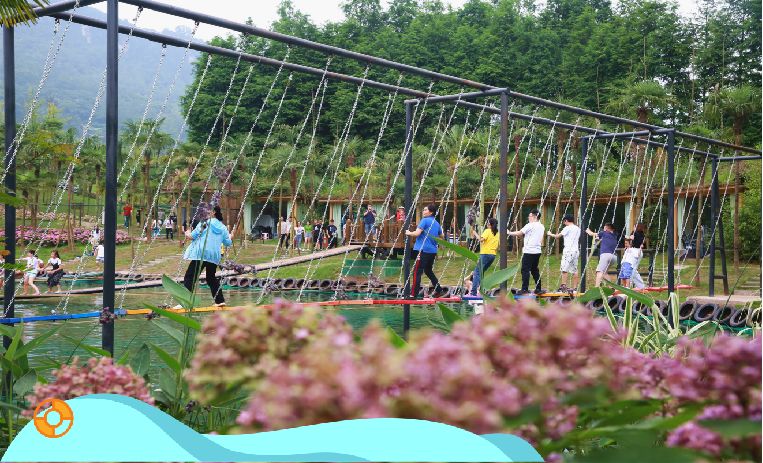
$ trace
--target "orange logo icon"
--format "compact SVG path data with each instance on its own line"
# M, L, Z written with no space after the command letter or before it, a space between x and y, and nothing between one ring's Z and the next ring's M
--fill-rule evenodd
M34 412L34 424L37 430L44 436L50 438L59 438L66 434L71 428L73 424L73 413L70 407L62 400L53 398L49 398L41 402L36 408Z

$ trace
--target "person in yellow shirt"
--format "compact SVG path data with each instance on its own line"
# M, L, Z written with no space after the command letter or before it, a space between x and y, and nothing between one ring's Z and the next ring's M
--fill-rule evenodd
M475 239L479 239L480 243L480 254L479 259L473 274L473 282L470 293L471 296L476 296L480 285L482 274L485 271L491 266L495 259L499 245L498 222L494 217L487 220L486 226L481 236L473 228L472 233Z

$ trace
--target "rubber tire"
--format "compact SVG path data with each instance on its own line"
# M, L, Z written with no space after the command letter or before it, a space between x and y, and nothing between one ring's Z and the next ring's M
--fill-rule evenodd
M735 312L735 308L731 306L724 306L719 308L714 317L713 321L714 321L720 324L727 324L734 313Z
M697 310L698 306L697 304L691 301L686 301L679 306L679 320L682 321L692 319L696 310Z
M332 287L333 281L331 280L323 279L325 280L320 280L319 283L318 289L325 291L332 289Z
M749 314L749 310L745 308L741 308L743 309L738 309L733 313L728 322L729 327L738 328L746 326L747 321Z
M692 316L693 320L694 320L700 323L706 321L714 320L719 310L718 305L714 304L706 303L708 304L703 304L696 308Z

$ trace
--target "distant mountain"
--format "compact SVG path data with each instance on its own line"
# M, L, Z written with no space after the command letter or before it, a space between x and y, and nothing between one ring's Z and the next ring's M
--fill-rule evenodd
M106 30L71 24L52 71L41 94L41 98L58 106L69 127L75 127L79 132L88 119L105 66L106 48ZM119 116L120 128L126 120L139 120L143 113L151 85L161 54L161 45L136 37L131 37L128 48L119 63ZM43 66L53 36L54 22L51 18L43 18L31 27L19 26L15 34L16 50L17 120L22 121L40 80ZM189 49L188 57L181 70L174 90L170 96L164 112L166 119L163 129L175 137L181 126L182 118L179 100L185 89L193 80L193 64L199 53ZM148 116L155 117L168 92L174 75L183 58L184 49L169 46ZM105 124L105 95L96 113L90 134L103 136ZM105 14L93 8L79 8L76 13L105 21ZM179 28L173 31L165 30L161 33L187 39L190 37L191 29ZM63 32L67 21L61 21L59 35ZM128 36L120 34L120 46Z

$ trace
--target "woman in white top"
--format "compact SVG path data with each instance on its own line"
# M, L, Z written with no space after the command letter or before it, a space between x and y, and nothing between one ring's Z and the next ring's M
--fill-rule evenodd
M26 267L23 279L23 290L22 295L27 295L29 286L34 289L34 295L39 295L40 293L38 287L34 284L34 280L37 276L40 263L40 259L38 259L34 250L27 250Z
M301 245L304 240L305 236L305 229L302 225L301 222L297 222L295 229L295 248L300 255L301 253Z
M48 288L47 292L51 292L52 288L57 288L55 292L60 294L60 280L64 274L64 270L62 266L62 261L58 252L58 251L53 250L47 264L49 268L47 271L47 284Z

